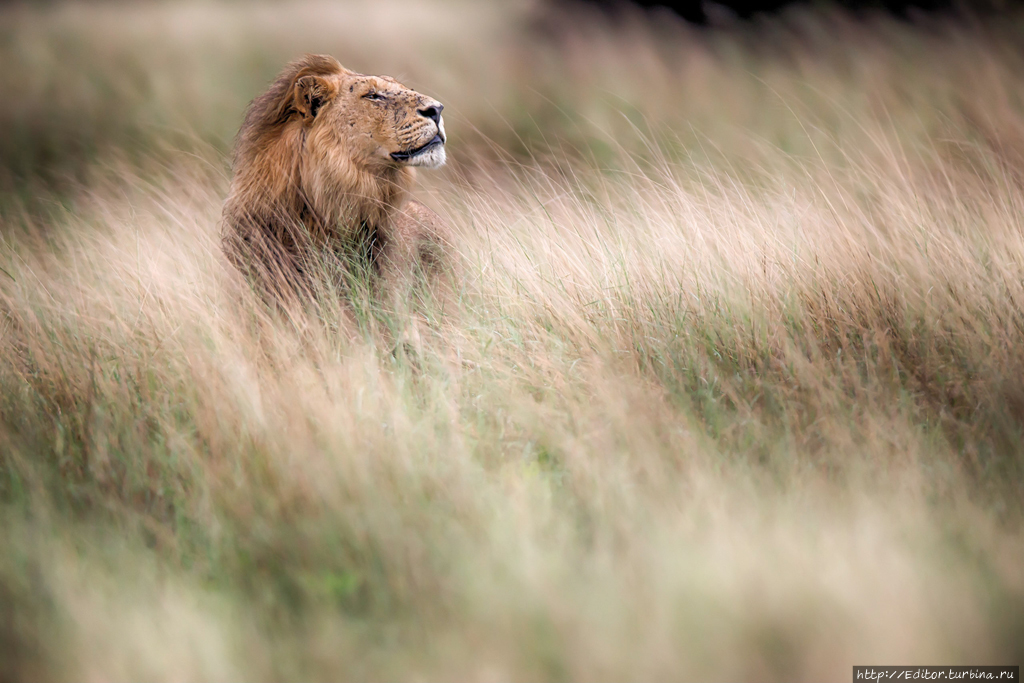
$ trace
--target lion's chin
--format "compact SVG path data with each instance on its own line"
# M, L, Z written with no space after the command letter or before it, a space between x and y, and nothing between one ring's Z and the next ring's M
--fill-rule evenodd
M442 166L446 162L445 141L442 135L438 134L427 143L416 149L409 152L395 152L390 155L392 159L406 166L413 166L431 168Z
M411 157L403 163L408 166L430 168L437 168L444 165L446 161L446 151L443 144L439 144L431 147Z

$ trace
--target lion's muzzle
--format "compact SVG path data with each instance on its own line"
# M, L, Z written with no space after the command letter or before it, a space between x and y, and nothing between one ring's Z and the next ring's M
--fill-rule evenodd
M423 106L417 109L417 113L422 117L429 120L433 123L434 135L426 142L412 149L391 153L391 159L405 165L435 168L444 164L446 160L445 144L446 138L443 120L441 113L444 107L441 103L433 100L428 100Z

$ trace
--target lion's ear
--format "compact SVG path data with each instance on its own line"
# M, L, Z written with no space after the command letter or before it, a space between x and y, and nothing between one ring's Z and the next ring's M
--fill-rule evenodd
M305 75L296 80L293 92L293 107L305 118L313 118L330 96L332 91L329 83L324 78L313 75Z

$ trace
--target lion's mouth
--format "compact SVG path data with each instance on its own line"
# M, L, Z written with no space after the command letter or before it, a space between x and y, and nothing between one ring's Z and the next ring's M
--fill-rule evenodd
M440 133L433 137L430 141L421 146L411 150L402 152L393 152L390 156L396 161L408 161L429 151L434 148L445 144L445 140Z

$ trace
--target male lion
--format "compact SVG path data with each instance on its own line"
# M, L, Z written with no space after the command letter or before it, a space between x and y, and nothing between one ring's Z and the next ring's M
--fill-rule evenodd
M446 136L439 102L403 86L390 77L360 75L344 68L332 56L308 55L288 65L266 92L251 102L235 143L232 183L224 208L224 244L227 255L236 266L278 295L290 294L309 286L310 257L327 249L361 258L385 279L403 278L444 242L442 221L434 212L408 197L416 166L434 168L444 165Z

